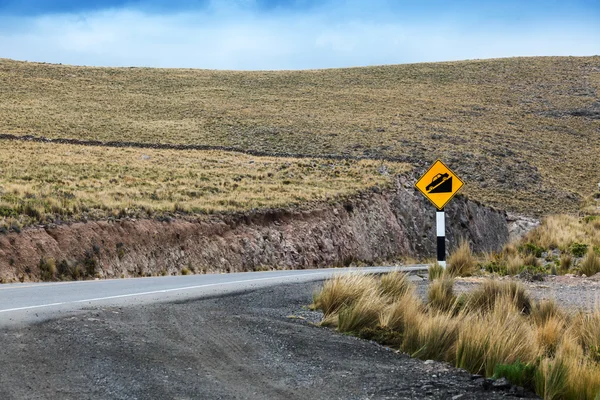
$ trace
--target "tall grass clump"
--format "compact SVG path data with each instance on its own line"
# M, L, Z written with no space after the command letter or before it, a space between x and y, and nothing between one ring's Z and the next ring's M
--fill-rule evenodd
M442 277L444 273L444 269L439 263L435 262L428 267L428 277L429 281L433 281L434 280Z
M458 334L459 320L447 313L441 312L432 312L425 314L421 314L414 323L406 326L403 344L403 350L415 357L423 359L436 359L454 363L456 352L455 347Z
M411 289L412 285L409 279L409 274L396 270L388 274L383 275L380 280L379 286L382 294L388 296L393 300L401 297L405 294Z
M585 274L586 276L590 276L594 275L600 271L600 256L590 247L587 252L584 258L579 265L579 269L581 274Z
M449 311L457 304L457 297L455 296L453 288L454 284L454 279L449 277L443 277L442 279L438 279L430 283L427 293L429 307L435 310L442 311Z
M505 295L497 300L491 313L485 317L489 331L489 335L488 348L486 352L484 368L487 376L493 375L495 366L499 364L511 364L519 361L527 363L534 362L538 354L538 350L533 329L526 321L519 308L510 295Z
M525 322L524 317L515 306L511 298L505 296L496 302L492 311L486 314L478 313L467 315L460 327L456 348L456 365L472 372L492 376L497 365L502 364L512 364L518 362L533 363L537 355L537 348L533 328Z
M448 261L447 273L451 276L471 276L475 271L477 264L468 241L462 240L458 248L454 252L450 254Z
M551 299L547 299L534 303L531 309L531 317L532 321L538 325L541 325L548 321L549 319L557 317L564 320L566 316L564 312L558 305L555 300Z
M519 274L523 265L524 265L524 260L517 254L513 255L509 255L507 258L506 262L507 274L513 276Z
M361 329L374 327L378 324L381 311L385 304L379 293L375 291L366 293L352 304L341 308L338 314L338 321L337 326L339 331L344 332L358 333Z
M571 254L567 253L562 253L560 259L560 273L563 274L567 274L571 267L572 267L573 261Z
M396 298L393 303L387 306L380 315L380 319L379 323L382 328L389 329L402 333L405 331L407 326L415 325L424 308L421 300L416 294L414 289L410 290L400 297Z
M498 299L502 297L508 297L520 312L528 314L530 313L532 301L524 286L519 282L511 280L509 281L487 280L480 286L468 294L465 306L473 311L476 310L489 311L493 309Z
M352 274L350 275L338 275L326 281L320 291L314 294L313 299L313 308L322 310L326 317L338 312L341 308L350 306L359 299L366 293L375 293L377 289L377 281L373 276L361 274Z

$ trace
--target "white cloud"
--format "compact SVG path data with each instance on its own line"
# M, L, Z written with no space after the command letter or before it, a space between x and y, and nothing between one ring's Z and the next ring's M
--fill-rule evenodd
M36 17L15 17L0 21L0 57L28 60L85 65L182 67L225 69L296 69L334 67L531 55L587 55L600 54L600 27L592 23L566 24L554 23L505 27L471 23L467 31L456 20L448 22L397 20L388 17L363 19L355 15L340 19L332 9L324 12L298 14L284 13L260 14L235 8L213 8L202 12L161 15L131 10L113 10L76 15L51 15Z

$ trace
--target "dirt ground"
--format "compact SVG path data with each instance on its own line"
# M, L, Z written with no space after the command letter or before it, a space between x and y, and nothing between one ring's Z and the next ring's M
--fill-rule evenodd
M303 307L310 302L312 293L320 282L267 288L243 294L178 303L116 308L95 309L32 326L0 331L0 399L319 399L501 399L510 394L507 390L489 388L470 374L442 363L413 359L373 343L315 326L309 321L318 319L319 315Z

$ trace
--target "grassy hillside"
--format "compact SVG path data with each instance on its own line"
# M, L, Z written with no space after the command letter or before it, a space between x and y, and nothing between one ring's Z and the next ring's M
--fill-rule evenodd
M200 214L217 212L246 211L256 208L269 208L305 204L309 202L339 199L376 185L385 186L390 183L392 174L406 171L408 165L385 162L386 175L380 172L381 162L368 160L337 161L262 157L255 157L220 151L186 151L89 147L59 144L48 144L4 141L0 150L0 230L24 226L34 223L52 223L58 220L100 219L112 217L152 217L170 215L175 213Z
M499 207L532 213L566 212L578 209L581 199L591 195L600 180L600 57L576 58L549 57L545 58L523 58L292 72L246 72L129 68L92 68L19 62L0 59L0 132L51 137L232 146L237 148L314 155L338 154L357 156L398 158L421 166L441 157L467 181L465 192L470 196Z

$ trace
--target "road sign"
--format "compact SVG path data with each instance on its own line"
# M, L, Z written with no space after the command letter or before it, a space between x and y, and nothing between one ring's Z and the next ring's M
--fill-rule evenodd
M463 186L464 182L440 160L437 160L416 183L415 187L420 191L441 211L446 205Z

